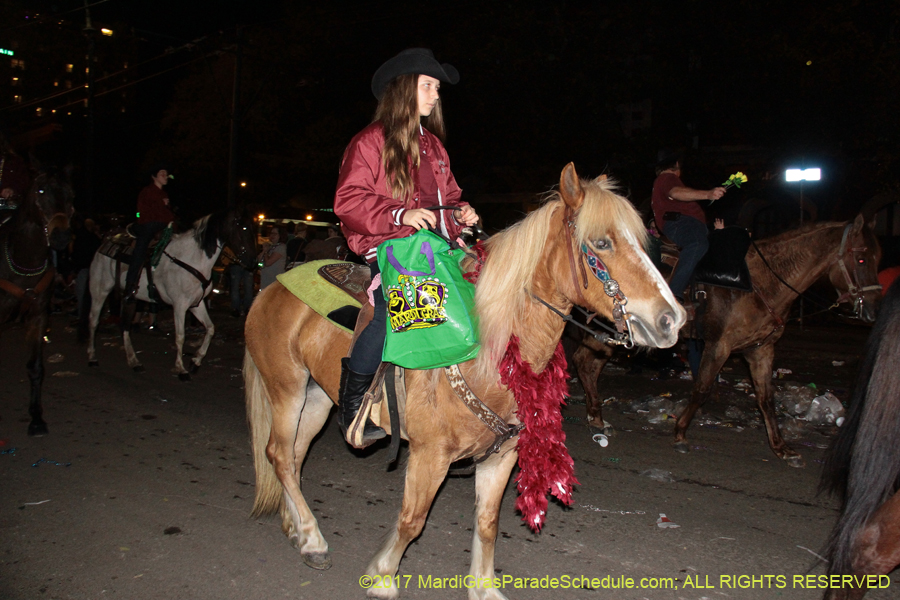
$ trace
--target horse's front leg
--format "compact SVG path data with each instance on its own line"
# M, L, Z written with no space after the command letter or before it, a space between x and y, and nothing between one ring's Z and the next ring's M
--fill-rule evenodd
M47 324L46 308L39 308L40 315L31 319L26 329L26 338L29 348L29 357L26 366L30 382L30 395L29 412L31 419L28 429L28 436L41 436L48 433L48 428L42 417L42 408L41 397L44 374L43 355L43 335Z
M690 401L681 414L676 422L675 429L675 442L674 447L676 451L683 453L689 452L690 448L686 440L686 432L696 412L702 404L706 402L714 386L719 372L730 354L730 347L720 341L714 344L707 344L702 355L699 371L692 392Z
M192 307L190 311L203 325L205 329L205 336L201 345L192 358L190 372L192 374L196 374L202 361L206 354L215 332L215 328L208 313L205 302L201 301L196 307Z
M366 573L383 587L371 587L367 592L368 597L387 599L395 599L399 597L399 592L393 581L393 576L397 573L402 556L409 543L421 533L434 498L446 476L451 460L449 454L437 444L429 445L411 441L403 501L396 528L389 536L385 543L369 564Z
M476 471L476 493L475 532L473 538L472 561L470 571L475 587L470 588L468 594L469 600L505 600L506 596L497 589L481 585L481 583L495 578L494 567L495 548L498 530L500 505L504 491L512 469L518 457L515 447L517 437L505 443L498 452L477 466Z
M757 397L758 406L766 426L770 447L775 455L784 460L792 467L804 467L805 463L801 455L788 446L781 435L776 416L773 400L773 393L771 381L772 368L774 357L774 344L768 344L745 351L744 355L748 363Z
M576 351L573 356L573 360L584 391L587 410L587 420L589 425L601 429L604 434L609 435L612 429L602 418L602 402L599 397L597 382L602 371L612 355L612 348L590 336L585 336L581 346Z

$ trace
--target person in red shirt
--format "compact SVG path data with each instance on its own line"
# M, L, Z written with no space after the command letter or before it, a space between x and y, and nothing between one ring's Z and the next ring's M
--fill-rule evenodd
M405 237L424 227L430 227L452 239L458 237L463 227L474 225L479 217L469 205L461 201L462 192L450 170L449 158L443 145L444 125L439 90L441 82L456 84L460 75L452 65L439 63L429 49L413 48L403 51L380 66L372 78L372 92L379 101L374 122L355 136L345 151L338 180L334 207L350 249L368 262L373 278L379 274L375 248L384 241ZM351 356L342 360L339 423L345 434L355 415L381 361L386 331L387 307L380 287L374 291L374 318L356 341ZM367 422L363 436L369 441L386 436L383 430ZM425 208L439 205L459 207L451 211L433 211Z
M126 277L125 298L126 302L133 302L139 286L141 270L147 255L148 248L154 236L171 222L175 220L175 216L169 206L169 197L163 188L168 182L170 177L168 168L162 165L156 165L150 169L151 183L141 190L138 197L137 206L138 220L131 228L136 237L135 245Z
M666 236L680 248L678 261L669 283L670 289L678 300L684 303L683 295L697 265L706 253L708 248L706 215L703 209L697 202L705 200L718 200L725 194L725 187L717 187L707 190L699 190L687 187L682 182L680 178L682 168L680 155L670 150L663 150L659 153L656 171L657 175L653 188L651 204L656 222Z

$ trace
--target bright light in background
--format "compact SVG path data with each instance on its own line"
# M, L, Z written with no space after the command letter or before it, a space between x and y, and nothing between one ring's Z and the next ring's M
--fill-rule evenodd
M247 183L245 182L240 182L240 187L246 187L247 185Z
M265 219L265 215L263 214L259 214L258 217L259 220L261 221Z
M305 218L307 221L311 221L313 220L313 216L308 214Z
M113 36L113 30L105 28L101 28L101 33L105 36Z
M786 170L785 174L787 182L808 181L819 181L821 178L821 168L809 168L807 169L790 169Z

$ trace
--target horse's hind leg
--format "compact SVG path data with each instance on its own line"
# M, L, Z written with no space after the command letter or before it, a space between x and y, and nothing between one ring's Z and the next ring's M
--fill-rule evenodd
M758 406L766 425L770 447L775 455L785 460L790 466L802 468L805 464L800 454L789 447L782 437L778 425L773 400L773 393L771 381L772 368L774 357L774 344L767 344L762 346L745 351L744 354L750 368L751 375L756 393Z
M201 301L197 306L190 309L191 313L202 323L205 329L205 336L201 345L192 358L191 363L190 373L195 374L198 370L203 359L207 353L211 341L215 332L215 328L206 308L205 302Z
M91 306L89 316L88 360L90 366L100 366L96 356L96 332L105 301L114 284L114 274L105 272L102 265L95 256L95 262L91 266L89 280L89 286L91 298Z
M496 540L498 531L500 504L509 476L518 456L515 450L515 441L508 441L498 452L477 466L476 471L476 494L475 527L470 574L475 583L494 579L494 560ZM505 596L496 589L477 586L469 589L469 600L505 600Z
M682 453L689 453L689 446L686 441L686 432L696 412L708 398L717 378L719 372L730 354L730 347L721 343L707 344L702 355L699 372L691 394L691 400L682 412L675 424L675 450Z
M429 446L415 445L411 442L402 507L395 530L391 533L382 547L369 563L366 574L385 587L368 589L367 596L385 599L396 599L399 595L398 588L394 586L393 576L397 573L400 561L407 546L421 533L434 498L444 480L451 461L448 455L436 444Z
M42 405L41 400L42 384L44 376L43 353L43 336L47 321L46 311L41 307L39 316L32 318L28 323L26 330L26 339L30 347L29 359L26 364L28 374L30 382L30 395L29 412L31 419L28 429L28 436L40 436L48 433L48 428L42 417Z
M282 528L292 545L300 549L303 562L314 569L328 569L332 564L327 544L318 527L317 522L300 490L300 480L302 465L312 440L325 424L333 404L331 400L319 386L310 382L308 372L302 372L289 384L291 389L279 382L266 386L272 407L272 428L266 453L284 490L284 502L282 510Z
M602 419L602 402L599 397L597 382L601 372L612 355L612 348L590 336L585 335L582 344L573 355L573 361L585 393L585 398L587 409L587 419L588 425L602 429L603 433L607 435L611 434L611 427Z

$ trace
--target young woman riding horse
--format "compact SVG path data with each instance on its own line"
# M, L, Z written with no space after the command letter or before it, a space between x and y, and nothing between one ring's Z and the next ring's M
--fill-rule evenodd
M539 300L568 315L575 301L607 318L624 320L635 342L657 348L674 345L686 315L642 249L645 232L637 212L627 200L615 194L611 182L579 180L571 163L562 172L559 193L520 223L492 237L486 244L486 256L476 288L476 313L482 347L477 359L458 365L470 390L506 424L518 424L516 401L497 369L511 342L517 338L522 360L535 374L543 372L557 351L565 321ZM338 394L341 361L350 346L351 334L318 314L277 281L258 296L247 318L244 372L248 419L250 424L257 481L253 515L281 512L283 530L308 566L322 569L331 566L330 550L300 489L301 468L311 442L324 425ZM368 566L367 574L385 578L396 574L405 548L421 531L435 496L453 461L483 455L495 442L495 434L458 398L444 369L405 372L406 402L400 431L410 443L403 504L395 529ZM476 506L471 572L477 582L494 576L494 552L502 494L517 457L517 437L512 437L476 466ZM498 600L504 597L498 590L479 587L469 590L469 598ZM397 598L397 587L368 591L373 596ZM381 423L387 425L385 402L381 402ZM610 295L616 277L620 289Z
M380 274L375 249L384 241L408 236L426 226L437 230L454 240L465 225L474 225L479 218L474 210L460 200L462 192L449 168L449 159L441 141L444 137L444 124L439 92L441 82L456 84L460 75L452 65L439 63L428 49L414 48L403 51L382 65L373 76L372 91L379 101L374 121L352 139L345 152L338 181L334 207L350 248L368 261L373 279ZM340 425L345 434L353 420L381 362L386 332L387 307L380 287L374 291L374 317L359 337L348 360L343 362ZM363 437L367 442L385 437L383 430L367 422ZM452 215L427 209L439 205L457 206Z
M51 250L64 250L71 238L69 220L73 212L73 193L66 174L55 171L49 171L38 175L27 194L13 213L0 227L0 251L4 255L0 262L0 324L8 322L20 315L26 325L27 367L31 387L29 410L31 421L28 428L28 435L42 435L48 433L47 425L42 418L41 392L43 377L43 340L48 320L49 301L52 295L55 270L51 264Z

